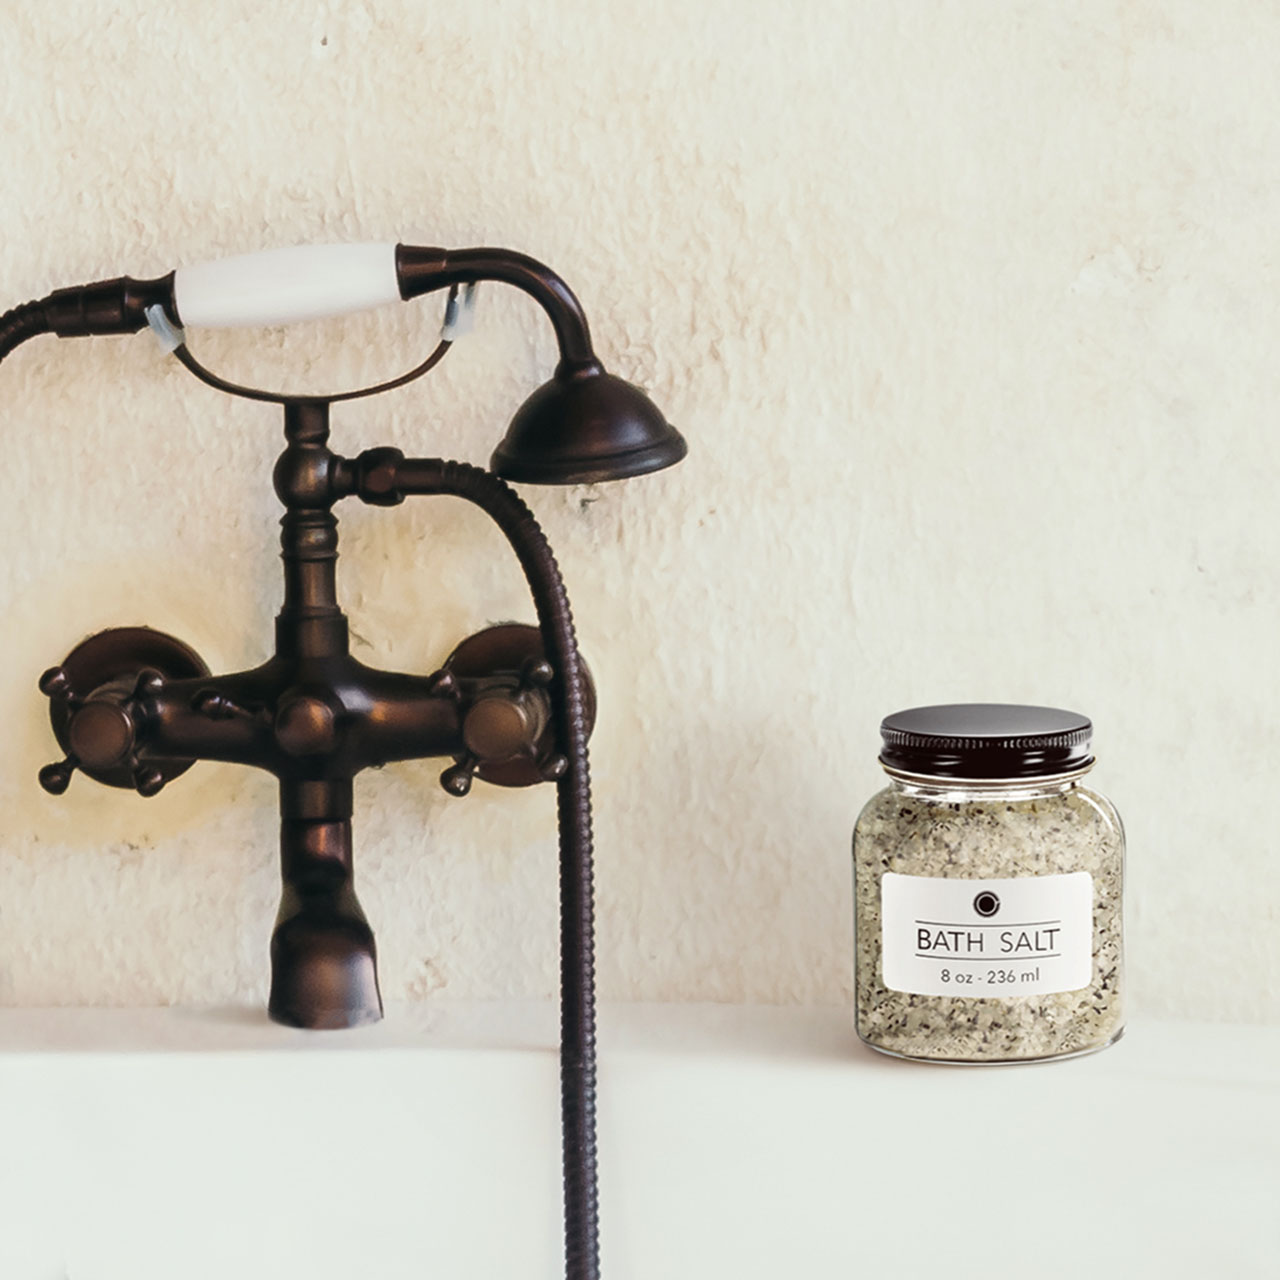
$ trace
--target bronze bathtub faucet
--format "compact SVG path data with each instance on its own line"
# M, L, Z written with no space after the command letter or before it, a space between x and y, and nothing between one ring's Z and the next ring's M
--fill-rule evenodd
M283 893L271 943L270 1017L293 1026L318 1029L356 1026L382 1017L374 936L353 890L351 834L353 779L361 770L411 758L452 757L440 780L450 794L466 795L474 777L509 787L556 782L560 835L562 1045L567 1276L582 1280L598 1276L595 1173L595 1043L591 825L587 740L595 715L595 693L579 655L567 596L551 549L528 507L504 481L569 484L630 477L670 466L685 456L686 443L639 388L606 373L595 356L582 308L560 277L525 255L494 249L447 251L394 244L281 249L180 270L155 280L118 279L56 292L0 316L0 359L35 335L125 334L151 327L191 373L218 390L283 406L286 446L275 466L285 584L272 657L251 670L215 677L191 647L149 627L116 628L89 637L40 678L63 759L40 770L40 785L55 795L65 791L76 769L99 782L153 795L199 760L226 761L268 770L279 780ZM235 385L204 369L187 348L183 326L285 323L450 289L450 308L480 281L501 281L526 291L547 311L561 348L556 372L517 412L491 463L492 471L379 447L348 459L329 450L331 405L401 385L428 372L448 350L449 335L421 365L389 383L329 396L286 396ZM347 619L336 597L337 524L332 508L345 497L384 507L428 493L461 497L489 513L515 551L534 597L539 626L494 626L463 641L438 671L424 675L379 671L350 656Z

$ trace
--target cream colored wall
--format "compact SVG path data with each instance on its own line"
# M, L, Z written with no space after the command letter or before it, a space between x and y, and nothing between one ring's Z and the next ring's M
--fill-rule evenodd
M624 3L68 3L7 0L0 9L0 291L7 306L61 285L293 242L374 239L515 246L553 264L580 293L608 366L647 387L691 442L679 469L625 485L526 492L559 551L602 696L596 764L601 990L612 998L839 1002L850 990L849 828L874 787L878 718L908 703L978 699L1039 701L1087 710L1097 721L1098 785L1118 801L1130 829L1130 984L1139 1010L1212 1018L1280 1020L1280 878L1272 799L1279 733L1277 460L1280 15L1252 3L974 4L658 0ZM264 657L280 592L269 468L281 440L275 414L201 389L144 337L28 344L0 370L3 672L0 676L0 1001L17 1004L261 1000L276 891L274 790L266 775L205 763L151 802L77 781L62 800L38 791L34 771L53 751L35 676L90 630L139 621L177 633L223 671ZM446 799L428 761L364 776L357 789L357 870L389 997L549 995L555 983L552 795L477 789L465 803ZM364 661L427 672L472 628L530 613L517 572L482 519L447 502L343 511L341 585ZM479 328L424 385L335 412L334 447L350 453L378 443L483 462L519 400L551 371L554 343L533 304L495 286L482 291ZM230 375L319 389L399 371L432 343L439 311L433 303L282 332L201 336L198 349Z

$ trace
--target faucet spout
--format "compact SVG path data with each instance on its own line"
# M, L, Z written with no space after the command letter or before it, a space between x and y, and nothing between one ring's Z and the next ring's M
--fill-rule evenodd
M283 892L271 943L272 979L268 1008L271 1017L282 1024L311 1029L343 1029L378 1021L382 1016L382 1001L377 978L376 942L353 887L351 834L352 784L281 782L281 865Z

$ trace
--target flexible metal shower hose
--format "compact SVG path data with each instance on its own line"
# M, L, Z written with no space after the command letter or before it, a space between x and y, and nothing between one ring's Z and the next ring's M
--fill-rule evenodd
M52 331L45 314L45 303L41 300L20 305L0 316L0 361L21 343L32 337Z
M464 463L417 459L401 462L396 469L397 487L407 494L448 494L466 499L484 510L499 525L518 557L535 601L546 654L556 673L552 699L557 741L570 766L557 782L561 922L561 1081L566 1269L567 1280L596 1280L599 1275L596 1113L596 1056L592 840L589 766L581 663L569 602L553 551L530 509L508 485L492 473Z

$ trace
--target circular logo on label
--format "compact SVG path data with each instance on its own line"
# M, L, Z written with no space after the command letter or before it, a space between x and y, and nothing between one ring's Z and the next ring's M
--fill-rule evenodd
M976 895L973 901L973 907L977 914L983 917L992 917L998 912L1000 905L1000 900L994 892L988 891L982 891Z

